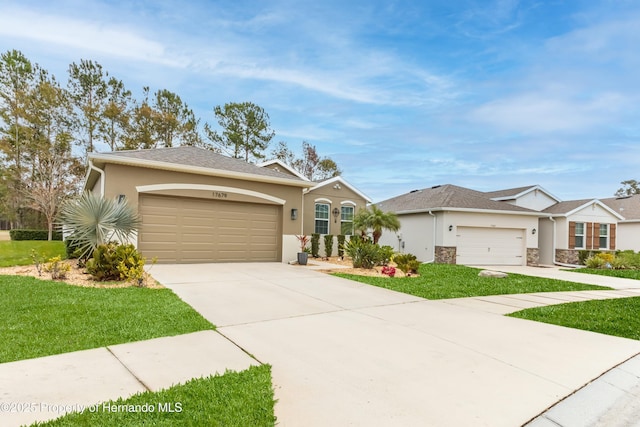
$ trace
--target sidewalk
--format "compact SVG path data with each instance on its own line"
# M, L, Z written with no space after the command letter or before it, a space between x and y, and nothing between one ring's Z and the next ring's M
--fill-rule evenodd
M160 338L44 357L0 364L0 424L4 427L24 425L56 418L68 412L80 411L98 403L147 391L157 391L195 378L224 373L227 369L240 371L259 363L216 331L207 330L178 336Z

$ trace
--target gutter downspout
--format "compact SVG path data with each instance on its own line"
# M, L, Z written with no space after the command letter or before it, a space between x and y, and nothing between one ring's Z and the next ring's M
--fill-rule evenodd
M579 268L584 267L580 265L561 263L557 261L556 260L556 221L550 215L549 220L553 223L552 244L552 252L553 250L552 257L553 263L554 265L558 265L563 267L574 268Z
M432 239L433 257L431 260L424 262L427 263L435 263L435 254L436 234L436 215L433 214L431 210L430 211L429 209L428 214L433 217L433 230Z
M104 170L98 168L93 164L91 159L90 158L88 162L89 164L89 169L97 171L100 175L100 194L103 198L105 194L105 179Z

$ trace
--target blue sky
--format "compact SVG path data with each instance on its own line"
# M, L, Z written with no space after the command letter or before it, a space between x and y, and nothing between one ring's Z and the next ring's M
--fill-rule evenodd
M153 1L0 1L0 51L17 49L64 81L69 63L94 59L139 97L143 86L174 91L205 121L214 124L213 107L229 102L252 101L268 111L275 134L272 146L282 140L297 150L304 139L341 165L344 177L376 202L414 189L449 183L486 191L538 183L563 200L612 196L623 179L640 179L640 2L633 0L579 0L555 1L479 0L383 1L375 0L279 1Z

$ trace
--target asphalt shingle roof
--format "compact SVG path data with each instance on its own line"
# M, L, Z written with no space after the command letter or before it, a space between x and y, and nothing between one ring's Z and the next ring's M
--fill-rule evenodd
M634 196L600 199L603 203L616 212L621 215L628 220L635 220L640 219L640 195L632 195Z
M420 210L425 210L443 208L456 208L473 209L492 210L518 212L536 212L532 210L512 205L508 203L491 200L487 193L481 192L458 186L448 184L414 191L389 199L385 200L376 204L380 208L386 211L398 212Z
M543 213L556 214L564 214L570 212L575 209L585 204L594 200L595 199L583 199L579 200L564 201L557 203L547 208L542 211Z
M180 147L160 148L145 150L129 150L100 153L101 156L125 157L133 159L168 163L189 166L213 169L242 173L301 181L302 180L292 175L267 168L259 167L241 160L222 155L199 147L182 146Z
M529 186L519 187L515 188L486 192L485 193L488 197L493 198L497 198L514 197L519 194L523 192L532 188L536 187L534 184Z

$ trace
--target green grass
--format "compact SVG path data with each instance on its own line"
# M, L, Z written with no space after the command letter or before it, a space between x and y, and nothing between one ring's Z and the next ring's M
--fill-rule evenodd
M276 419L273 411L275 402L271 382L271 369L269 365L253 366L243 372L228 372L224 374L197 379L157 392L139 393L127 399L120 399L89 407L80 412L71 413L52 421L32 424L36 426L58 427L75 426L139 426L143 425L168 426L274 426ZM119 410L112 405L134 405L131 411ZM154 407L154 412L148 411L148 407ZM168 412L169 407L175 412Z
M509 314L509 316L590 331L638 340L640 340L640 301L640 297L584 301L528 309Z
M64 242L60 241L0 241L0 267L4 267L24 265L29 265L34 264L31 255L31 251L34 250L46 260L53 257L58 256L66 259L66 251Z
M610 288L558 280L511 274L506 278L498 278L478 277L479 269L459 265L441 264L422 264L419 272L421 277L407 278L372 277L337 273L335 275L341 277L409 294L428 299L441 299L477 296L513 294L522 293L610 289Z
M593 274L613 277L626 278L631 279L640 280L640 270L627 269L627 270L601 269L578 268L580 269L568 269L563 271L569 271L579 273Z
M273 426L276 420L274 414L274 398L269 365L263 365L240 372L228 372L224 375L192 380L182 385L178 385L159 392L145 392L126 399L121 399L85 409L82 413L69 414L55 420L34 425L51 427L82 426L139 426L143 425L168 426ZM154 412L107 411L113 405L146 405L154 408ZM168 409L167 404L171 404L172 409L181 411L171 413L160 409Z
M20 276L0 276L0 363L62 353L166 336L170 336L214 328L212 324L180 299L170 289L128 288L90 288Z

